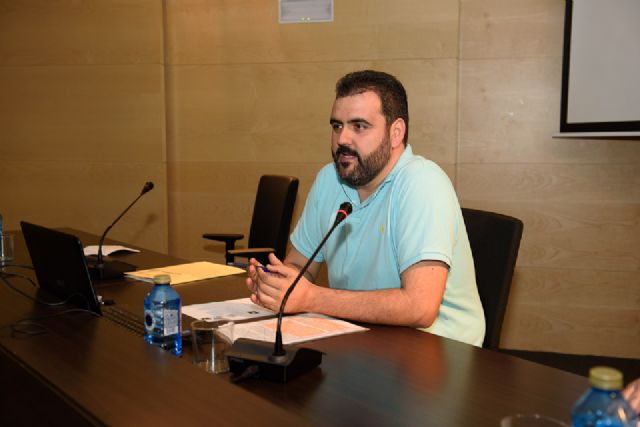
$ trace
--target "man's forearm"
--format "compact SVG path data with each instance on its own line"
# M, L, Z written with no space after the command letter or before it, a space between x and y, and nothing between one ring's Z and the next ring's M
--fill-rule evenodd
M428 327L435 321L442 301L448 273L447 265L438 261L422 261L413 265L401 273L401 288L360 291L335 289L314 285L304 287L304 297L300 298L298 309L361 322L420 327ZM285 261L287 265L299 271L308 260L294 249L288 255ZM304 277L313 284L320 265L313 261L308 271L309 275Z
M305 311L321 313L331 316L360 322L418 327L429 327L436 318L440 301L432 303L424 300L416 300L415 296L410 294L404 289L389 289L370 291L354 291L333 289L315 286L306 302ZM428 299L428 294L422 296Z

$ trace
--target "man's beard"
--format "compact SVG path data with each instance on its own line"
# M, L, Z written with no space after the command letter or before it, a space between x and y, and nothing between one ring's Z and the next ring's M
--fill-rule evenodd
M388 134L382 141L377 149L366 157L362 158L356 151L344 146L339 146L335 153L332 153L336 169L341 179L351 186L358 187L366 185L376 177L388 163L391 157L390 148L390 139ZM357 163L349 173L342 166L339 161L340 154L344 154L353 156L357 159Z

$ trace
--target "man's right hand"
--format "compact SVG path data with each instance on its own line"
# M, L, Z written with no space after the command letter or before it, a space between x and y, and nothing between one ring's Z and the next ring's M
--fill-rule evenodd
M628 401L633 410L640 415L640 377L627 385L627 387L623 390L623 394L624 398Z
M261 264L254 259L250 260L246 282L248 289L252 292L251 299L254 303L274 311L279 311L282 300L286 292L292 284L300 271L295 268L284 264L273 254L269 254L269 263L267 272L263 269ZM296 287L295 291L289 298L285 312L290 313L305 311L304 304L307 298L307 293L313 285L304 277L302 277Z

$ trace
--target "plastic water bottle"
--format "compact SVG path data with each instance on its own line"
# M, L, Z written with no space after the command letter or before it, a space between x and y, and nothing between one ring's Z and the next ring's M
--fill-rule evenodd
M636 414L622 395L623 381L622 373L614 368L599 366L590 369L589 380L591 387L575 404L572 413L572 422L574 427L636 427L638 419Z
M181 299L179 294L170 286L170 275L158 275L154 277L154 285L150 292L145 296L144 305L145 340L149 343L170 351L177 356L182 355L181 326Z

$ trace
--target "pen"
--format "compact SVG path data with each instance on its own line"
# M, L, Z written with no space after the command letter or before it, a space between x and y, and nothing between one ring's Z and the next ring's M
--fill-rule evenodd
M227 265L239 268L245 269L247 268L247 264L234 262L231 262L227 264Z
M228 265L240 268L247 268L247 264L238 263L232 262L233 263L229 263ZM271 273L271 272L266 266L260 265L261 266L256 266L258 267L264 271L264 272Z

